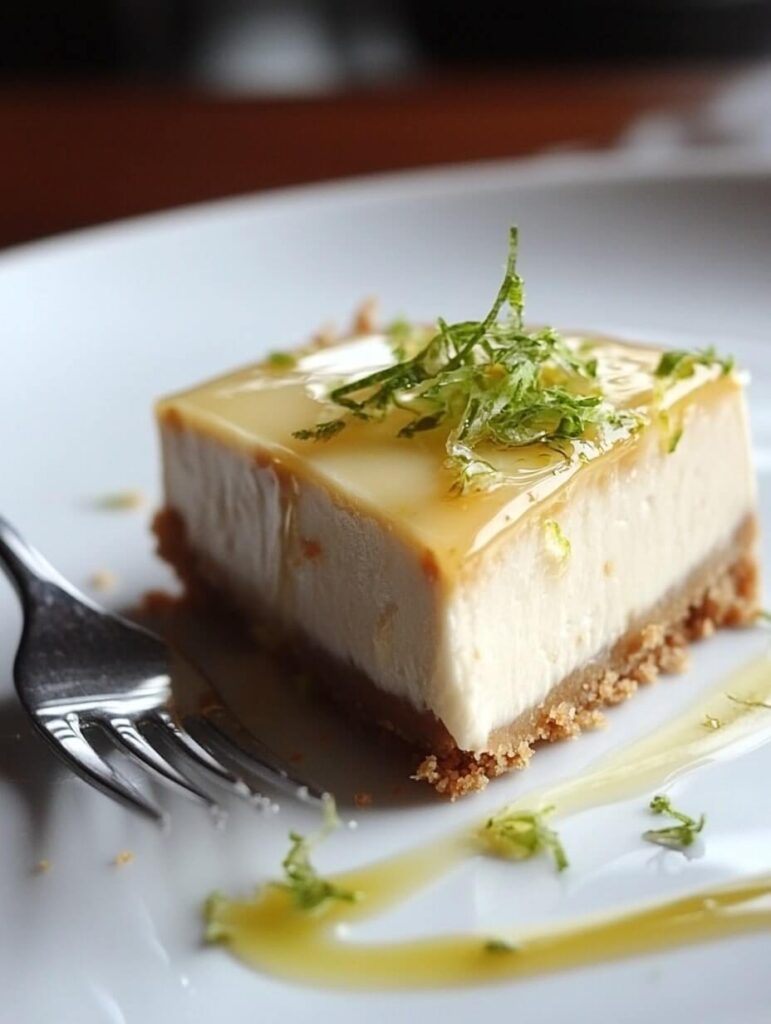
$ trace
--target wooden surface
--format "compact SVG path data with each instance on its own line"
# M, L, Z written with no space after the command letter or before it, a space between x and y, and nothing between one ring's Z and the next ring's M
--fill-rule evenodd
M688 108L729 79L729 70L649 71L524 72L518 75L422 81L383 91L313 99L236 99L118 86L3 87L0 94L0 247L112 219L200 200L290 184L391 169L525 154L557 146L606 146L632 121L645 112Z

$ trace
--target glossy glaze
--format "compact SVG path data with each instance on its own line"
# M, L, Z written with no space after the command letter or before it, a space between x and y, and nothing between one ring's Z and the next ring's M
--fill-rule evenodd
M594 443L580 440L567 445L568 458L543 445L504 450L479 450L506 476L503 483L491 491L457 496L451 493L452 475L445 466L445 432L434 429L403 440L395 436L410 414L397 410L380 423L352 421L346 429L327 442L299 441L292 432L338 416L341 411L325 399L332 387L394 362L386 337L374 334L299 355L293 368L276 370L266 363L247 367L159 402L157 412L164 425L196 429L296 478L317 480L347 503L354 502L409 540L432 552L441 568L450 572L553 497L577 476L589 477L614 457L633 456L637 437L624 430L611 431ZM591 342L598 361L598 378L608 399L618 407L635 408L652 419L654 371L661 351L599 338ZM698 394L701 399L739 385L733 376L715 379L719 371L698 366L695 374L668 390L655 410L668 409L674 418L687 417L686 405ZM589 343L577 336L570 341L577 346Z
M600 917L592 916L546 928L512 929L502 937L512 950L489 950L486 935L457 935L393 944L363 944L343 938L336 926L352 923L392 908L464 860L481 852L475 838L480 825L392 859L335 877L335 882L360 894L358 903L331 902L312 913L296 909L287 891L266 885L252 900L216 899L209 914L215 934L236 956L260 970L307 983L360 988L461 985L536 974L771 927L771 874L738 880L648 906L628 908ZM669 726L608 757L582 775L520 798L511 808L534 809L549 804L562 816L644 793L717 758L741 755L771 738L771 709L744 702L768 702L771 692L771 658L766 654L744 666L680 715Z

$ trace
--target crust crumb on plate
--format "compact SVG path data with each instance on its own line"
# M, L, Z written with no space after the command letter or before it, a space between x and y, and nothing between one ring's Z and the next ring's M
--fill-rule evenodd
M96 500L97 507L106 511L126 511L135 510L144 507L147 503L147 497L140 489L128 489L127 490L110 493L103 495Z
M116 574L109 569L103 568L93 572L89 578L88 583L91 589L101 592L108 592L116 587L118 580Z

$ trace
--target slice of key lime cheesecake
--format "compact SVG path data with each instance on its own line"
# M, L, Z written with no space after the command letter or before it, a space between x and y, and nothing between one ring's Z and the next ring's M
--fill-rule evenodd
M515 270L516 234L512 233L509 263L494 305L484 320L427 326L404 323L267 359L161 401L157 407L164 463L165 507L155 522L161 549L191 585L203 583L249 621L272 624L336 701L403 736L422 751L416 775L452 797L482 787L490 777L527 763L535 743L573 735L598 722L600 707L620 701L659 672L682 668L685 644L721 626L747 623L757 615L756 502L742 381L730 362L709 349L666 351L615 340L524 327L521 282Z

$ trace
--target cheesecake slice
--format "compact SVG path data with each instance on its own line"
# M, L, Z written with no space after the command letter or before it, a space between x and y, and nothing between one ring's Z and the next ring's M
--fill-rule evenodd
M574 735L659 672L681 668L686 643L721 626L750 622L757 613L755 493L742 382L732 365L709 350L667 352L620 341L527 329L521 324L521 291L512 260L495 307L485 320L430 328L406 325L284 354L165 399L157 405L164 466L165 507L156 520L161 549L192 587L201 584L247 620L276 630L335 700L401 735L421 751L416 775L452 797L482 787L492 775L526 764L536 742Z

